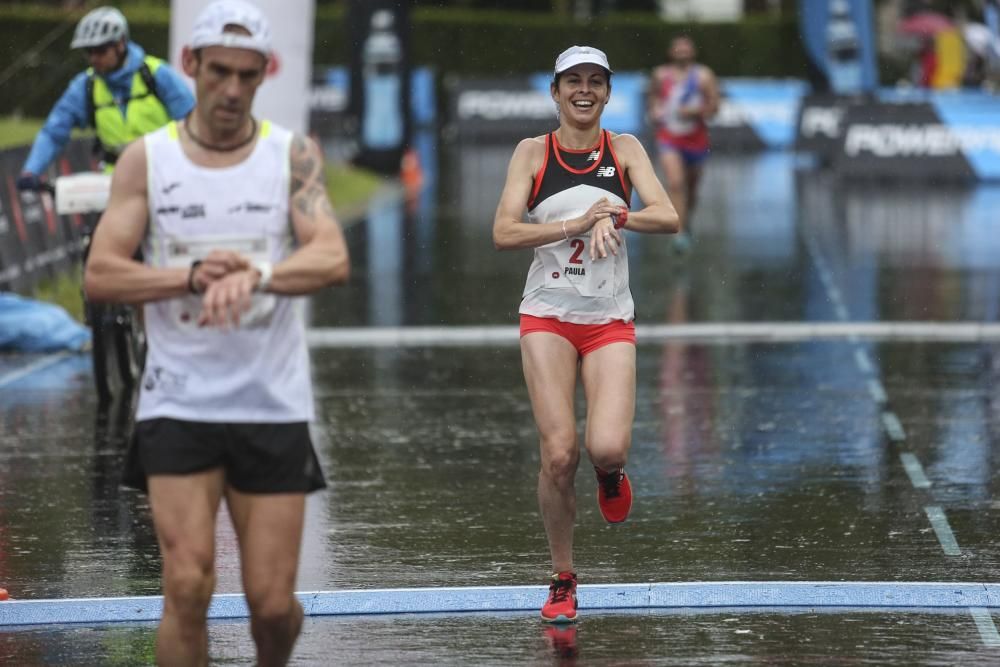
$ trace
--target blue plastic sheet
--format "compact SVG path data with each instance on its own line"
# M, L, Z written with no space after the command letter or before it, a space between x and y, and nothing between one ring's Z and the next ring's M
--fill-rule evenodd
M89 329L76 322L64 309L56 305L26 298L7 292L0 292L0 350L8 351L39 352L48 352L62 350L84 350L90 342L91 336Z

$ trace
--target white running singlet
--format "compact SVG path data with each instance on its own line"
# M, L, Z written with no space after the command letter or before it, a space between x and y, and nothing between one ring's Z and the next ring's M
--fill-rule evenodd
M304 322L298 299L259 292L237 328L198 327L202 296L194 295L147 303L144 307L148 349L136 420L161 417L208 422L284 423L310 421L313 417L313 400ZM291 252L293 239L289 214L291 132L263 120L254 149L242 163L220 169L195 165L183 152L175 122L145 136L148 174L149 226L143 247L145 261L155 267L187 266L216 249L235 250L255 261L279 262Z
M634 305L629 286L627 251L624 236L616 254L594 260L590 258L590 232L534 248L534 260L529 270L519 310L521 314L579 324L603 324L617 320L628 322L634 320ZM631 191L614 153L610 134L603 129L600 144L583 151L561 148L554 133L546 134L543 164L535 178L527 216L528 223L553 224L581 216L597 201L604 197L617 206L629 206Z

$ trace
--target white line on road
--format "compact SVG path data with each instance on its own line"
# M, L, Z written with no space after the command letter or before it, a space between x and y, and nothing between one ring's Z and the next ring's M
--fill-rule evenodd
M954 556L961 555L961 551L949 523L946 515L940 506L928 506L924 508L933 529L943 550L945 555Z
M906 439L905 432L899 419L893 412L887 411L882 413L883 424L890 439L896 442L900 442Z
M12 371L0 376L0 388L12 383L33 373L48 367L69 356L72 353L64 351L48 355L32 362L21 368Z
M642 324L636 326L638 343L653 343L677 340L706 343L762 342L766 343L801 342L819 339L846 340L861 338L872 340L925 342L1000 342L1000 323L958 322L786 322L719 322L676 325ZM518 345L519 335L517 326L496 325L488 326L314 328L308 332L309 344L314 347L405 347Z
M995 647L1000 646L1000 635L989 610L985 608L970 608L969 610L976 625L982 640L986 646Z
M873 367L866 351L859 349L855 349L855 358L857 366L861 372L867 374L873 372Z
M931 488L931 481L926 477L924 469L919 460L915 455L909 452L904 452L900 454L901 462L914 488L919 489Z
M875 378L869 378L867 383L869 392L872 398L876 403L883 404L887 403L887 395L881 382Z

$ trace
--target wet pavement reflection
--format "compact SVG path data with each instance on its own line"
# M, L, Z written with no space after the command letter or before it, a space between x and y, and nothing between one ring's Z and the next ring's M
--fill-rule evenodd
M291 665L351 664L368 665L552 665L562 667L578 665L719 665L742 664L792 665L831 664L919 665L990 664L997 660L1000 649L975 643L975 622L968 612L938 612L918 609L888 613L851 610L820 611L801 608L784 613L743 608L694 613L687 610L636 614L611 613L581 621L577 626L544 626L532 615L488 614L355 617L308 619ZM0 636L0 660L6 664L87 664L120 665L152 664L155 627L149 624L27 629ZM216 622L209 625L214 664L251 664L247 657L248 629L245 624ZM335 647L336 658L331 661L331 647Z
M639 344L637 410L629 471L638 497L630 521L617 527L604 524L595 505L595 482L584 464L578 477L577 567L582 583L765 580L828 581L994 581L998 570L1000 522L994 465L1000 410L994 389L1000 366L996 344L870 341L861 339L773 343L677 341ZM310 498L298 590L544 583L549 560L535 501L538 447L516 347L314 349L317 414L314 436L331 488ZM632 283L640 323L894 320L997 321L1000 251L991 219L1000 191L842 186L825 174L797 169L793 155L715 157L708 166L691 255L678 256L664 237L629 238ZM321 664L333 652L346 664L646 664L807 663L941 664L997 658L968 611L742 610L629 614L589 612L577 629L547 630L530 614L308 619L295 664ZM129 425L127 407L98 421L86 357L68 357L43 370L4 382L29 359L0 358L0 583L15 599L159 594L159 559L144 497L116 485ZM313 299L310 318L316 327L513 324L530 253L497 253L491 243L492 215L512 146L442 149L436 194L406 207L390 197L373 203L370 216L346 230L356 267L352 286ZM152 660L153 625L0 629L0 664L138 664ZM211 628L215 661L243 664L252 649L246 624L216 622ZM219 534L219 593L240 591L235 539L224 520ZM960 552L947 555L926 508L944 511ZM929 485L919 487L903 461L919 461Z

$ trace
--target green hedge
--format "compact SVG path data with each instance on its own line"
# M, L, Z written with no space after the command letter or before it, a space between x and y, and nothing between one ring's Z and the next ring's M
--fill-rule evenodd
M662 60L669 37L682 31L691 35L700 47L699 58L722 76L804 77L804 58L795 19L754 18L738 23L667 24L650 14L618 14L583 25L538 12L493 12L423 8L413 11L413 62L431 66L441 75L451 74L497 76L549 70L557 53L570 44L588 43L604 49L617 70L648 69ZM0 6L0 41L9 55L31 53L39 42L52 41L0 83L0 115L19 111L28 116L44 116L72 76L86 65L81 56L68 50L73 26L82 13L34 7ZM318 8L315 22L314 61L319 64L347 64L351 52L342 8ZM167 56L169 12L165 7L144 6L128 9L133 38L153 55Z

